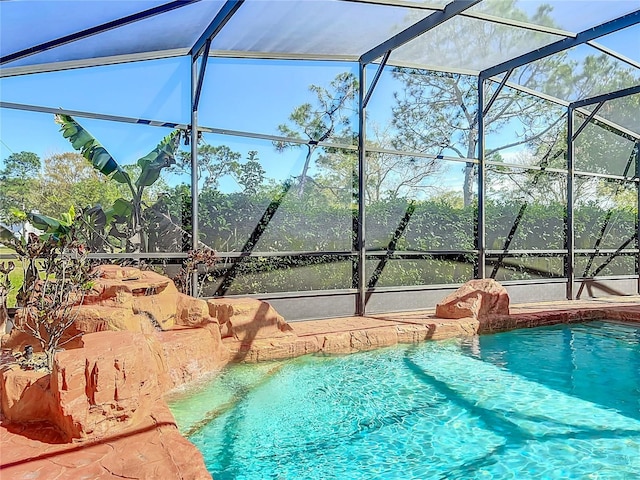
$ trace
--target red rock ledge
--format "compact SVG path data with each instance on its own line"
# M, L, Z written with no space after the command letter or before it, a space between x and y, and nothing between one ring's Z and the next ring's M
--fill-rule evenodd
M124 478L151 479L210 479L200 452L178 432L174 419L162 398L167 392L219 370L229 362L252 362L293 357L314 352L347 353L393 345L527 327L602 318L640 322L640 308L636 297L515 306L510 306L501 286L486 282L461 289L458 296L449 297L439 307L450 319L437 318L431 311L344 318L288 324L266 303L250 299L197 300L179 293L171 281L155 273L111 266L103 268L101 280L81 308L73 334L83 332L82 340L56 355L53 373L25 371L5 360L0 371L0 477L15 479L91 479ZM8 352L22 348L28 339L15 332L2 338L3 358L14 359ZM460 311L469 312L473 316L460 318Z

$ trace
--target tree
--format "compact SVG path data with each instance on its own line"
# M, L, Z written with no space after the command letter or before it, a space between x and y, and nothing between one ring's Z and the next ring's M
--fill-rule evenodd
M241 154L233 151L227 145L215 146L207 144L201 144L198 149L198 159L196 167L199 184L199 190L212 189L218 189L220 181L222 177L232 174L237 170ZM176 165L172 167L172 170L182 173L191 173L191 152L187 151L180 151L177 156L177 160Z
M40 159L35 153L23 151L19 153L12 153L4 162L4 168L0 170L0 220L8 225L13 225L19 223L19 218L12 212L16 211L29 211L38 208L38 193L40 189L40 172L41 164Z
M265 171L260 164L257 156L258 152L253 150L248 152L247 162L241 163L241 154L232 150L227 145L214 146L207 144L198 147L198 161L196 165L199 191L219 189L221 179L226 176L233 178L243 189L247 193L255 193L264 180ZM180 151L177 156L177 163L171 167L172 171L182 174L191 174L191 153L186 151Z
M298 179L298 197L303 195L308 178L308 172L312 156L319 143L323 142L332 137L351 139L350 130L350 117L354 112L353 104L358 88L358 81L352 73L346 72L337 75L327 88L312 84L308 89L316 95L315 103L305 103L295 108L289 117L288 122L278 126L278 132L287 137L305 140L309 143L303 144L307 151L302 171ZM300 148L302 144L284 141L278 141L273 144L279 152L292 148Z
M373 125L373 138L368 139L368 146L373 148L367 151L365 197L367 203L377 202L385 199L398 198L425 192L436 188L432 181L440 168L441 163L434 159L421 157L413 155L400 155L377 151L373 149L391 149L393 139L388 127L382 131L378 125ZM323 153L318 156L317 164L320 172L316 183L334 194L335 198L346 200L342 193L351 194L352 190L350 181L356 174L356 167L358 159L356 152L342 149L325 147Z
M111 205L124 194L116 182L111 181L100 173L89 164L83 156L77 153L68 152L60 154L54 154L44 159L44 167L42 179L42 190L39 203L39 211L49 216L58 217L72 205L81 208L90 207L97 204L105 206Z
M396 105L393 109L394 117L393 123L398 132L393 144L398 149L438 155L444 152L451 152L461 158L475 158L478 142L477 107L477 81L475 77L443 72L429 72L400 68L395 71L395 76L405 84L405 88L396 95ZM492 106L493 114L485 117L485 135L497 134L511 122L517 122L521 130L517 135L518 139L512 142L487 149L485 153L487 158L505 149L519 145L535 146L548 132L555 131L556 137L560 131L561 117L552 109L545 108L544 100L507 88ZM465 205L470 205L473 199L473 190L475 178L475 165L467 162L464 172L463 192Z
M243 188L245 193L252 195L255 195L258 191L259 187L263 184L265 177L265 171L262 167L257 156L257 151L252 150L248 152L248 155L246 163L239 165L237 172L238 182Z
M405 85L396 95L396 104L393 110L395 126L398 132L395 144L397 148L434 154L443 149L462 158L475 158L477 151L478 137L477 114L477 77L451 73L423 71L407 68L397 68L393 74ZM567 149L564 141L566 120L561 109L544 100L507 87L498 97L485 118L485 135L493 141L484 154L489 158L494 154L519 145L529 149L538 161L553 159L561 164L564 159L555 155L558 150ZM628 78L629 72L615 67L606 55L586 57L581 64L564 52L529 64L514 71L510 79L524 87L544 92L552 92L560 98L570 99L583 98L629 85ZM477 32L475 57L488 60L478 65L488 64L492 57L492 50L497 43L503 51L525 51L531 48L522 42L530 41L531 36L517 36L513 28L495 24L489 24ZM465 42L468 36L456 30L456 22L435 30L441 43L438 52L445 58L441 62L460 65L461 60L455 56L468 49L456 47L458 42ZM554 27L550 5L542 5L529 18L525 12L517 9L515 0L492 3L492 8L499 8L505 17ZM474 164L467 162L464 172L464 200L466 206L472 202L475 176ZM498 134L508 128L515 131L514 139L507 141ZM491 93L493 86L489 86L488 98Z
M513 184L513 189L504 193L512 198L517 197L532 199L537 198L536 202L554 201L567 204L567 175L546 171L551 168L566 169L566 124L560 126L538 138L536 142L510 159L509 163L541 167L540 171L513 169L492 165L488 168L487 188L491 189L493 182L500 182L499 176L507 176ZM574 141L574 167L576 171L599 174L610 174L628 177L635 176L635 141L626 134L604 123L592 119ZM602 188L603 179L578 174L574 183L574 204L579 205L591 201L597 196L604 200L603 194L610 197L615 204L623 198L616 194L622 186L612 189ZM636 96L615 101L615 118L624 125L628 121L632 121L634 111L640 111L640 97ZM593 67L590 77L610 70L610 61L602 57L598 67ZM620 71L616 74L612 74L611 80L614 85L629 82L627 71ZM574 112L576 129L586 120L586 114ZM605 116L610 102L606 102L600 111ZM632 183L623 188L636 189ZM619 102L624 102L626 108L620 108ZM498 156L491 160L502 160Z

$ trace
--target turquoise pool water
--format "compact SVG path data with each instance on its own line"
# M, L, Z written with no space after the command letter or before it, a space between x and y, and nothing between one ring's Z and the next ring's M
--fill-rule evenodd
M345 356L308 356L289 361L232 367L192 396L174 399L170 405L182 430L203 453L208 469L216 479L634 479L640 476L640 326L603 322L521 330L469 339L422 343Z

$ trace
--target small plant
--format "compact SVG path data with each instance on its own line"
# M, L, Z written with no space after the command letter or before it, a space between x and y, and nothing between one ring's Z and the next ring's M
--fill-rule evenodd
M198 281L199 289L195 293L193 290L193 277L197 274L199 280L210 280L213 274L209 270L215 266L217 259L216 255L213 250L206 248L194 250L187 252L187 257L183 262L182 266L179 272L173 279L175 284L179 291L185 294L199 297L201 292L203 282ZM200 266L204 267L205 274L200 276Z
M9 276L15 267L15 263L11 261L7 262L0 262L0 336L5 334L6 326L8 319L8 310L7 306L9 293L11 288L11 282Z
M0 227L0 240L15 251L23 267L23 281L17 296L19 312L16 316L14 328L31 336L38 341L47 359L47 367L52 370L55 351L80 335L69 335L68 331L77 318L78 307L82 302L87 291L91 289L98 273L88 258L88 252L84 245L77 241L73 223L74 211L72 207L62 220L57 220L46 217L29 215L30 221L46 232L40 236L30 232L24 239L16 237L4 227ZM3 267L2 275L5 280L8 275Z

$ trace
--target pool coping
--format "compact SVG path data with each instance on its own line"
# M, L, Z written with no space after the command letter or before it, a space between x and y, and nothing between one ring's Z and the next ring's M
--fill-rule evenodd
M246 362L250 363L289 358L314 353L339 354L370 350L402 343L416 343L429 340L436 340L548 325L604 319L633 322L640 322L640 296L606 297L596 299L531 303L510 305L509 315L492 315L479 319L474 318L444 319L435 316L435 309L303 321L290 323L292 331L288 334L275 337L238 340L227 338L222 341L231 353L230 363Z

